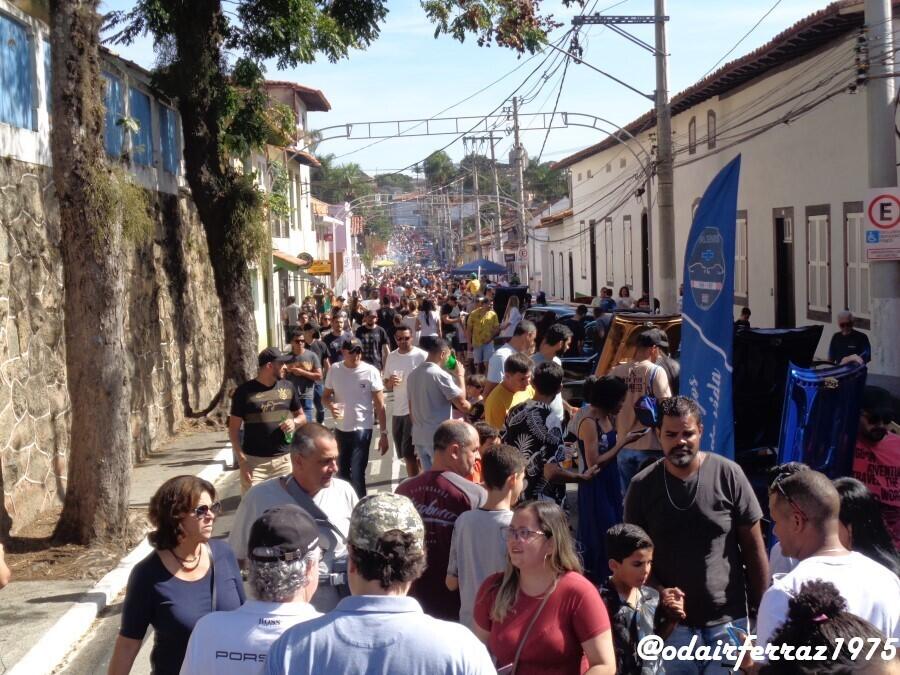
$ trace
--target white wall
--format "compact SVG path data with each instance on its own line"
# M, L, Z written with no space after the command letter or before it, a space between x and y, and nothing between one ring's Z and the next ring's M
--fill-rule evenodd
M675 171L676 275L681 283L684 249L692 218L693 206L717 172L740 152L743 158L737 210L747 210L749 299L755 326L775 326L775 249L773 208L794 207L794 297L796 325L826 324L819 353L823 355L831 334L836 329L837 314L848 302L845 291L845 203L863 201L867 187L867 175L865 91L855 94L841 93L788 124L782 123L731 148L725 147L842 83L851 82L853 61L852 42L848 36L827 48L724 95L705 101L673 118L677 167ZM626 193L638 185L640 169L634 156L620 144L572 165L572 176L575 232L580 222L609 215L613 218L614 254L611 277L617 287L625 283L622 224L624 215L631 215L635 293L641 293L640 245L642 201ZM806 207L816 205L829 205L831 306L830 319L817 320L807 317L807 254ZM581 279L580 260L589 260L585 237L578 237L566 243L543 246L574 255L576 292L588 293L591 279ZM767 113L765 108L821 81L824 73L844 72L814 92L799 97ZM607 265L601 223L598 227L598 288L606 284ZM716 112L717 132L716 149L706 148L707 110ZM687 134L691 116L697 119L696 154L689 154ZM654 142L645 131L637 139L647 148ZM659 261L658 236L654 246L654 260ZM654 232L658 231L658 215L654 212ZM730 125L747 122L729 130Z

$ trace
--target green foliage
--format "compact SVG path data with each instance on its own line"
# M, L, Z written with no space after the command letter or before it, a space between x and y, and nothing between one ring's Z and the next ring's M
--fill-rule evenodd
M290 201L288 196L289 182L289 177L288 172L283 163L279 161L269 161L269 167L270 189L265 195L266 206L270 214L280 219L285 219L290 217L291 213Z
M390 174L380 174L375 177L376 186L380 189L393 188L397 188L408 191L413 189L413 181L411 177L401 173L394 173Z
M228 211L229 218L226 224L225 251L226 259L233 261L259 261L263 252L272 247L265 213L263 196L256 187L252 175L235 175L233 188L229 195L232 207Z
M263 148L267 144L282 146L290 144L295 125L294 115L289 107L269 100L265 87L265 78L261 67L249 59L244 58L237 61L231 73L231 82L225 85L224 98L224 117L222 125L222 143L228 151L238 156L246 156L251 150Z
M519 0L422 0L422 5L427 16L436 26L434 35L448 34L463 43L468 34L475 35L479 46L489 46L494 43L521 52L534 53L546 43L546 36L549 31L561 25L549 15L543 16L540 12L541 0L530 0L526 2ZM564 5L583 4L583 0L563 0Z
M334 165L334 155L330 154L318 157L321 167L313 169L311 173L312 191L315 196L323 201L334 204L340 204L373 193L375 184L362 170L358 164L353 163L342 165Z
M131 175L119 165L94 167L91 171L92 177L89 183L92 189L89 198L92 203L85 207L94 214L94 219L98 224L96 245L100 251L107 246L105 239L106 227L113 223L121 223L123 236L126 241L136 245L144 244L152 240L155 225L151 212L151 205L147 191L136 183Z
M432 187L443 185L449 182L456 175L456 168L448 154L442 150L433 153L426 158L424 162L424 171L428 185Z
M532 192L538 201L555 202L568 194L568 186L564 172L551 169L551 162L546 162L541 164L533 163L529 164L524 173L526 190Z

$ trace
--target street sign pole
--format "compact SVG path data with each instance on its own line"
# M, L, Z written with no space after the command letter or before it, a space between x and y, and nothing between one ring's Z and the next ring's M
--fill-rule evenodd
M895 137L895 92L892 23L892 0L865 0L866 37L869 59L867 87L869 188L893 188L897 186L897 167ZM873 351L871 370L876 373L895 375L900 371L900 342L895 334L900 321L900 260L880 261L874 260L869 262L871 297L871 340Z

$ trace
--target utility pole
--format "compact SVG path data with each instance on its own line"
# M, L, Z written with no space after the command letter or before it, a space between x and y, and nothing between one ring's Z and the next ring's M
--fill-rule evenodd
M473 161L474 177L475 206L477 259L483 259L482 240L482 232L480 206L479 184L478 173L477 153L475 151L476 146L473 142L473 150L472 157Z
M653 54L656 62L656 90L652 96L644 94L630 85L602 71L598 72L655 102L657 135L657 205L659 217L659 275L661 286L659 296L662 313L677 313L677 294L676 273L673 158L671 123L671 111L668 94L667 67L666 23L669 18L666 14L666 0L654 0L654 16L640 16L633 15L613 16L597 14L591 16L579 15L572 19L573 25L594 24L605 25L616 33ZM655 25L655 45L651 45L618 26L650 23ZM654 296L653 241L651 222L653 217L648 209L648 258L651 262L650 269L650 288L646 289L652 300ZM580 50L575 41L576 62L585 63L579 59Z
M891 188L897 186L897 166L895 143L895 114L894 103L895 91L892 28L892 0L865 0L865 19L869 64L867 87L868 149L868 174L870 188ZM872 372L894 375L900 372L900 342L895 334L900 321L900 261L869 261L870 274L873 359L871 365Z
M524 155L520 140L518 114L518 97L513 97L512 103L514 140L514 155L516 167L517 190L519 223L514 231L514 240L519 248L526 243L528 236L526 232L525 189L524 182ZM526 260L524 266L524 277L530 286L533 281L530 274L530 261Z
M656 101L657 131L657 196L659 221L660 299L662 313L677 313L677 291L676 274L673 159L671 119L667 79L666 6L666 0L655 0L655 17ZM651 296L651 308L654 301Z
M495 226L496 228L496 234L492 229L491 246L492 250L497 250L502 260L502 247L500 243L502 236L502 224L499 188L499 176L495 153L495 147L493 133L491 133L489 140L491 151L491 159L493 171L495 194L496 218ZM495 262L500 262L500 260L495 260Z

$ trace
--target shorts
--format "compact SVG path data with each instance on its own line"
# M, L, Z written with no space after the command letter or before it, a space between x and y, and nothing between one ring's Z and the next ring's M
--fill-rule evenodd
M473 347L474 363L488 363L494 352L494 345L490 342L483 345Z
M425 446L416 445L415 448L416 453L424 471L430 471L433 462L434 452L433 445Z
M290 454L283 454L273 457L263 457L251 455L246 455L246 460L251 470L251 480L248 484L241 475L241 490L243 496L252 486L262 482L271 478L289 475L291 472L291 463Z
M405 415L392 417L392 435L398 458L405 460L414 460L416 456L415 449L412 440L412 425L410 415Z

